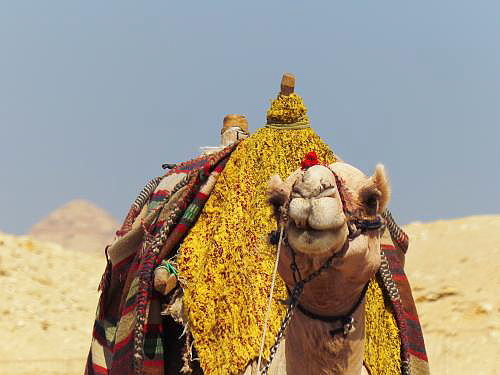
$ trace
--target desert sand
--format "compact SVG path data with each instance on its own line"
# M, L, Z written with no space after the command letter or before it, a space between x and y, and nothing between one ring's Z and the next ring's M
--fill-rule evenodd
M500 284L500 216L476 216L461 219L423 223L414 223L404 227L412 239L406 262L406 268L413 290L423 327L432 374L490 375L500 373L500 299L498 291ZM61 246L27 237L18 237L0 233L0 291L3 298L0 307L2 337L0 339L0 375L42 375L82 374L89 345L94 315L98 297L96 289L105 266L104 257L65 249Z
M465 374L469 375L490 374L500 374L500 223L500 216L475 216L460 219L427 223L413 223L404 228L411 240L405 268L412 287L424 333L432 374Z
M98 298L97 287L105 266L105 258L64 249L58 245L37 241L27 237L16 237L0 233L0 292L2 296L0 307L0 333L0 375L31 374L44 375L83 374L84 359L89 347L93 321Z

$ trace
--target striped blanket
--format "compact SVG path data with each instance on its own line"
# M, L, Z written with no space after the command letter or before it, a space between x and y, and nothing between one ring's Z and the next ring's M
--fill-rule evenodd
M145 187L131 207L115 240L106 250L108 263L100 285L101 295L94 324L91 347L88 357L85 371L85 375L128 375L135 374L158 375L164 374L164 356L163 329L161 315L161 295L152 290L152 276L155 267L178 245L194 223L202 209L219 174L223 169L229 156L238 144L234 144L217 153L179 164L163 176L155 178Z
M384 290L389 298L391 303L399 330L401 345L401 373L407 375L422 375L429 374L428 361L426 353L424 341L415 305L408 280L404 272L402 263L401 250L396 246L391 243L386 243L381 246L383 257L383 261L380 269L378 275L382 280Z

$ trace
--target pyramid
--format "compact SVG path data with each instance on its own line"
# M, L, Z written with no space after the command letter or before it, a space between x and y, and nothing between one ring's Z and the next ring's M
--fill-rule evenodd
M53 242L60 245L67 249L72 250L81 251L90 254L103 255L105 247L113 240L118 224L114 218L103 209L88 201L81 199L77 199L69 202L54 211L31 228L27 234L41 241Z

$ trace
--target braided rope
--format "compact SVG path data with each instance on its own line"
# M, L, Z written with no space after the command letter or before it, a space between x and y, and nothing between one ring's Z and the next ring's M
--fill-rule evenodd
M158 176L149 181L140 192L132 204L128 214L125 219L123 224L117 234L122 235L130 230L135 219L142 209L154 191L161 181L165 176Z
M139 209L142 209L143 205L146 203L150 196L152 194L163 178L163 176L158 176L153 179L146 184L146 185L139 194L133 204L134 205Z
M400 305L402 303L400 294L395 282L392 277L388 260L383 251L381 251L381 264L379 269L379 273L382 281L391 299ZM401 366L401 371L402 375L410 375L411 373L409 358L403 355L402 351ZM405 322L403 321L398 322L399 327L401 332L406 332L407 328Z
M382 216L386 221L386 225L389 231L390 235L392 239L398 247L405 254L408 248L409 240L408 236L396 223L389 209L387 209L382 212Z
M411 371L410 360L408 359L403 359L401 363L401 367L402 375L411 375Z
M175 205L171 213L162 227L159 233L152 239L146 239L143 245L141 265L138 272L139 284L137 297L136 320L134 335L134 368L137 375L142 375L144 353L144 329L146 321L146 309L148 300L153 288L153 271L155 264L157 254L165 242L169 234L176 224L183 211L182 205ZM188 184L188 182L192 183L196 176L194 176L190 179L185 179L176 184L169 197Z
M388 292L390 297L392 300L401 302L401 298L396 284L392 278L389 263L386 256L382 250L381 253L381 264L379 270L381 277L382 281Z

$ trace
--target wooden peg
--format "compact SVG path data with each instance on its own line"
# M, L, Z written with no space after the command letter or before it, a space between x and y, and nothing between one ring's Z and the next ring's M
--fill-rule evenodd
M295 77L293 74L289 73L284 73L282 77L280 94L283 95L289 95L293 93L294 92L295 82Z

